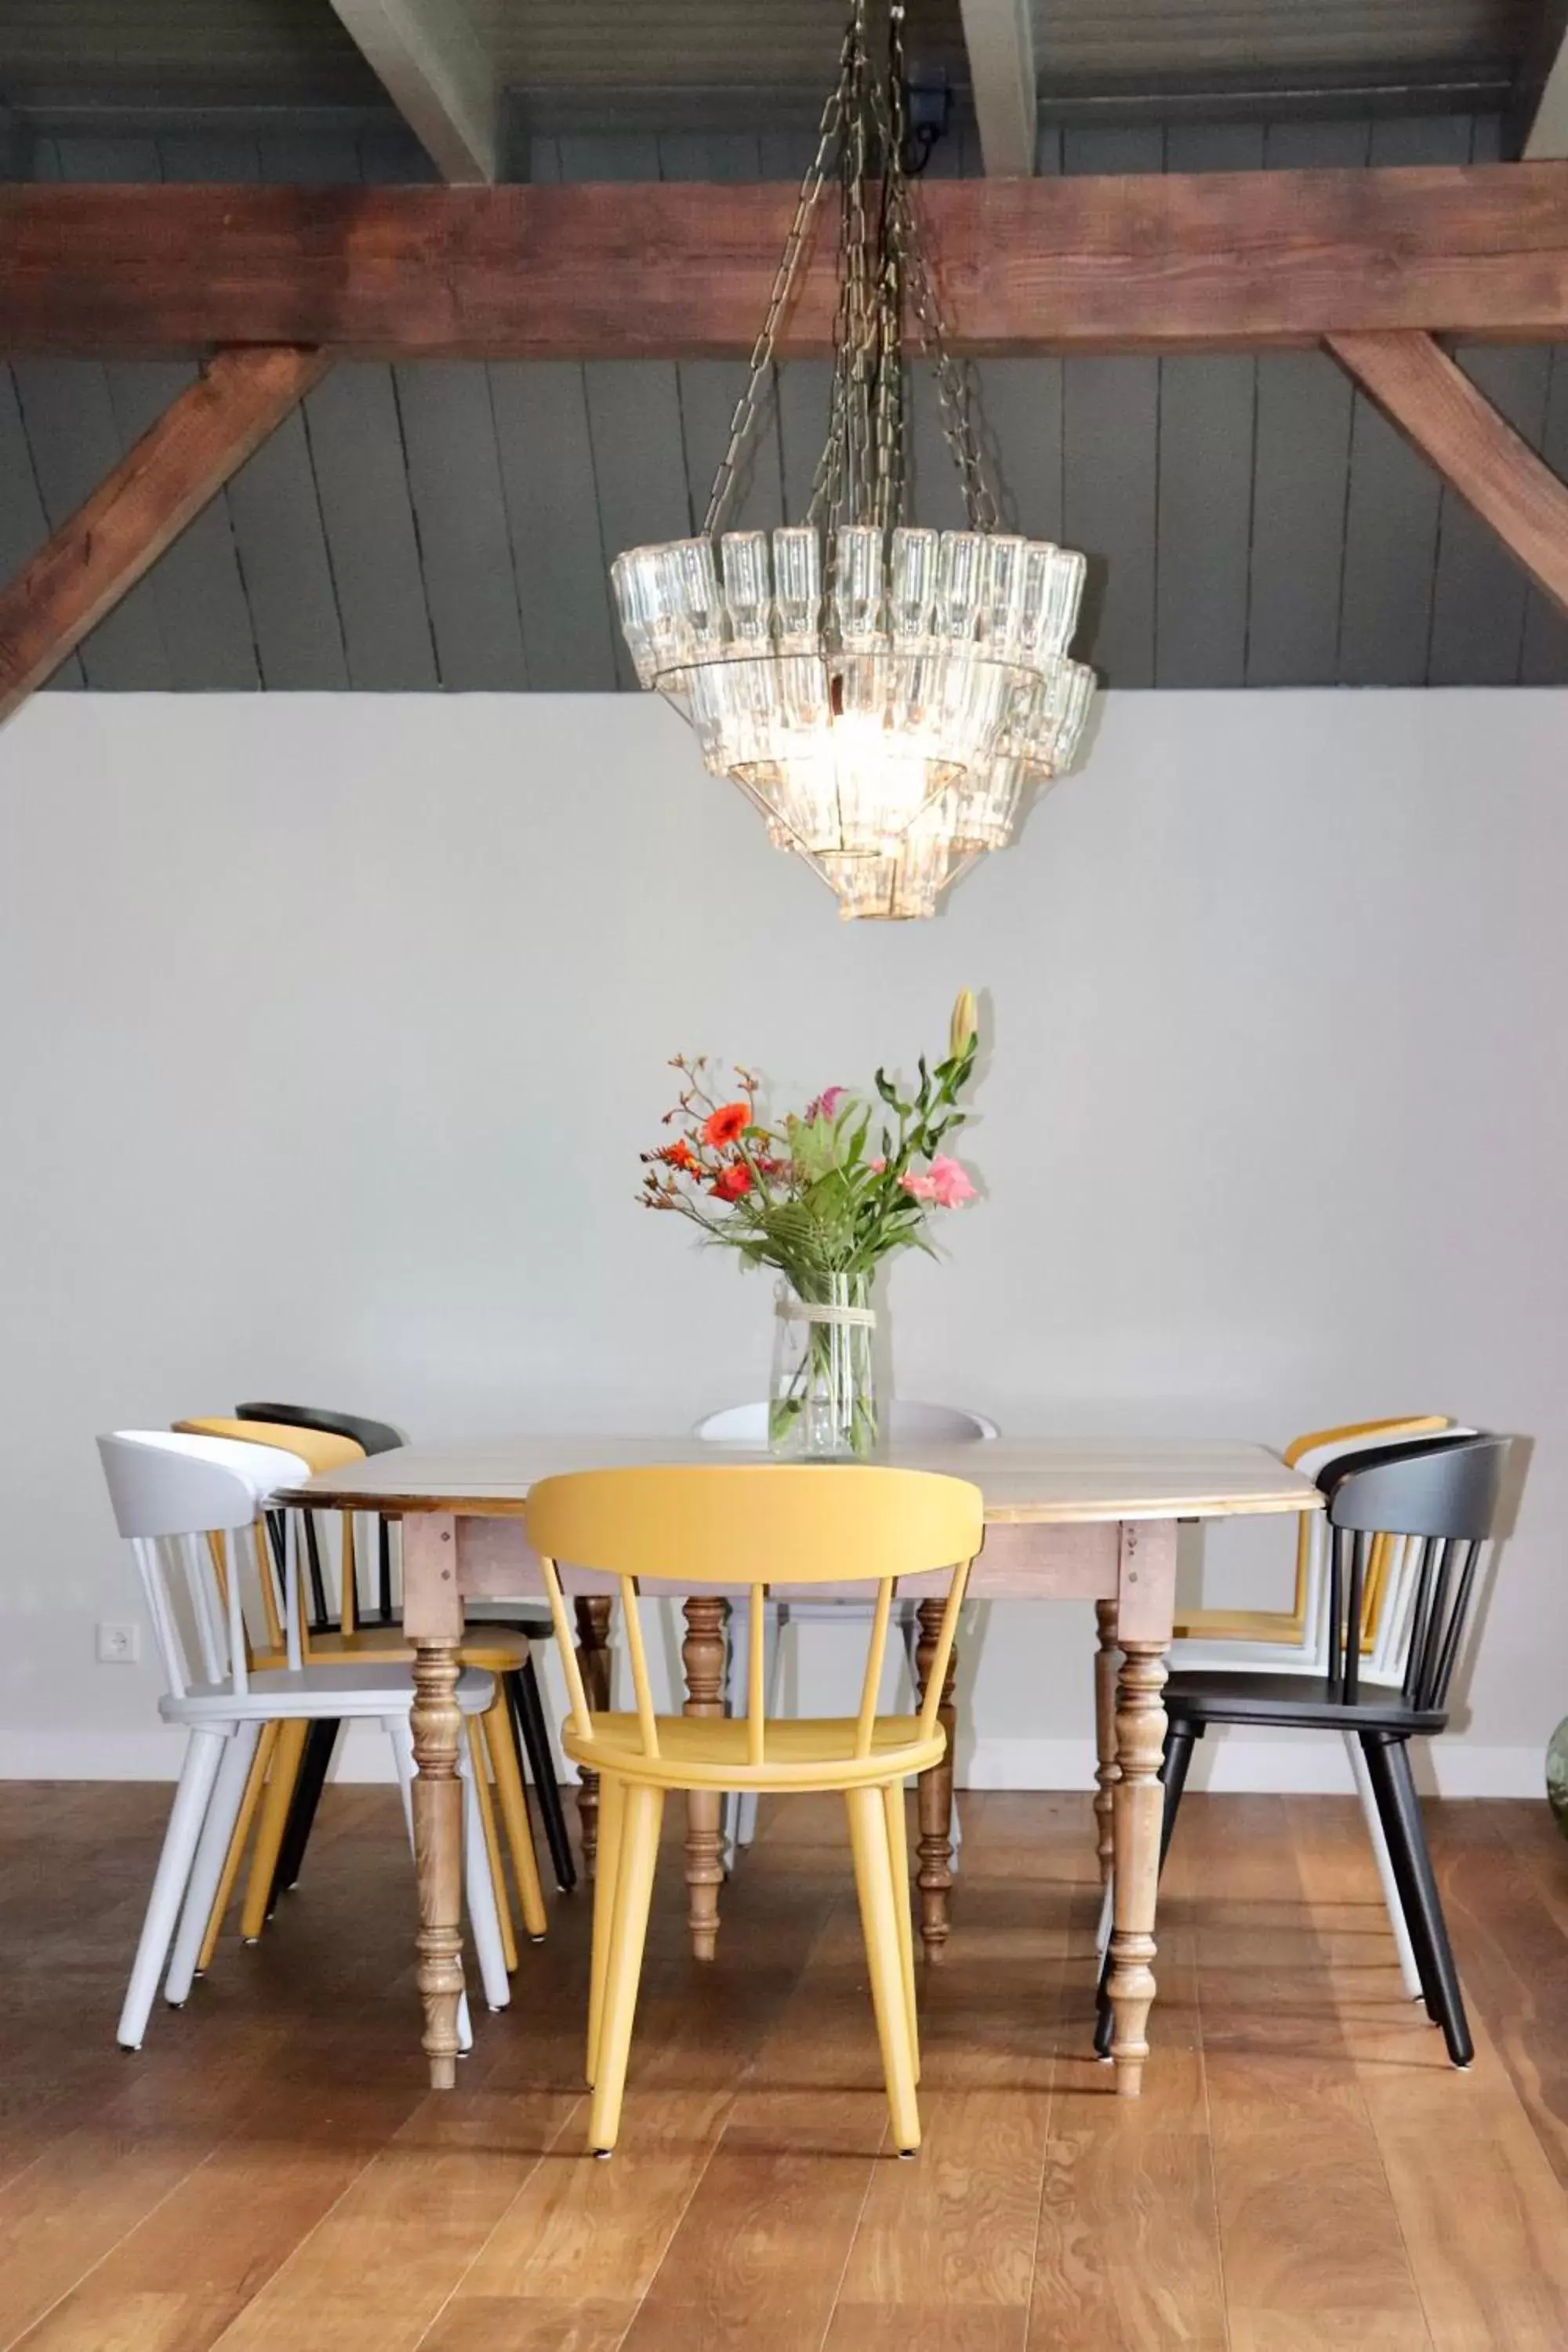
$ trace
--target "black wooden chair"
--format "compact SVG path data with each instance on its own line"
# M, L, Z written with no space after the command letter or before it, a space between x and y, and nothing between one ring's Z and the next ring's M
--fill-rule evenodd
M1212 1725L1252 1724L1356 1734L1364 1755L1417 1965L1427 2014L1441 2028L1454 2065L1468 2066L1473 2048L1411 1769L1409 1741L1439 1734L1447 1727L1447 1695L1477 1591L1482 1549L1498 1533L1499 1508L1511 1440L1481 1434L1384 1448L1331 1463L1319 1475L1331 1533L1330 1647L1326 1677L1194 1672L1173 1674L1163 1693L1168 1723L1164 1751L1162 1864L1174 1832L1194 1745ZM1369 1557L1378 1535L1408 1538L1416 1548L1409 1640L1403 1684L1395 1688L1363 1682L1359 1630ZM1108 2051L1110 2021L1102 1975L1097 2049Z
M558 1885L565 1892L576 1885L576 1873L535 1665L531 1654L519 1671L503 1678L520 1745L525 1753ZM279 1890L295 1885L338 1734L335 1723L310 1726L274 1880L269 1915ZM391 1424L331 1410L255 1401L236 1407L236 1418L324 1431L358 1443L367 1456L395 1450L405 1442ZM524 1603L486 1604L475 1611L476 1621L511 1629L546 1645L554 1639L549 1608ZM395 1623L389 1523L379 1521L375 1601L376 1622ZM311 1529L308 1535L313 1631L328 1631L323 1583Z

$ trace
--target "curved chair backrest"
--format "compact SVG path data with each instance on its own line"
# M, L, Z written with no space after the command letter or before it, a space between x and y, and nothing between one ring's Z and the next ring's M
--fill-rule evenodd
M767 1584L864 1580L878 1586L857 1728L857 1756L869 1753L895 1581L900 1575L952 1570L940 1640L928 1676L921 1735L931 1737L970 1563L983 1540L983 1499L968 1481L928 1473L874 1466L716 1465L624 1469L564 1475L536 1483L526 1500L526 1532L542 1562L578 1730L590 1737L592 1721L556 1564L562 1563L618 1575L644 1751L658 1753L658 1732L637 1612L636 1579L672 1580L685 1586L736 1585L738 1561L749 1572L751 1619L747 1719L749 1762L764 1762L763 1615Z
M1283 1449L1284 1463L1314 1477L1329 1462L1352 1451L1440 1433L1453 1425L1445 1415L1387 1417L1300 1434ZM1317 1513L1298 1516L1296 1583L1293 1613L1304 1625L1316 1598L1312 1589L1315 1570L1321 1575L1328 1552L1323 1522ZM1385 1544L1372 1561L1367 1584L1363 1633L1370 1634L1384 1586L1388 1548Z
M996 1440L1000 1432L987 1417L963 1409L894 1398L884 1410L888 1434L909 1443L967 1443ZM769 1406L764 1400L721 1409L704 1417L694 1425L693 1434L702 1442L765 1447L769 1437Z
M363 1460L365 1451L356 1439L295 1423L261 1423L237 1416L199 1416L174 1423L175 1431L287 1449L301 1457L312 1475ZM311 1600L311 1631L321 1632L334 1622L314 1514L301 1514ZM338 1614L344 1631L353 1631L356 1621L357 1575L352 1512L342 1514L342 1547ZM268 1578L262 1587L274 1646L281 1638ZM269 1514L273 1552L280 1563L283 1535L282 1514Z
M182 1585L206 1681L228 1680L237 1694L247 1688L247 1650L241 1591L243 1542L269 1496L310 1475L300 1456L276 1448L171 1432L121 1432L99 1437L98 1445L118 1527L133 1549L168 1688L178 1696L190 1685L191 1667L181 1634L177 1595ZM289 1664L299 1666L295 1551L290 1534L285 1556L285 1618L290 1628ZM269 1569L258 1546L257 1564L265 1587Z
M401 1433L391 1425L375 1420L331 1410L253 1401L236 1407L236 1417L242 1422L258 1422L318 1431L342 1437L357 1445L363 1455L369 1456L400 1448L405 1443Z
M237 1420L321 1432L349 1441L366 1457L399 1449L406 1441L391 1424L334 1410L252 1401L236 1407ZM377 1533L378 1552L377 1612L382 1623L390 1623L394 1617L392 1555L389 1522L382 1517ZM345 1516L343 1531L349 1571L342 1580L340 1612L345 1630L358 1616L358 1572L352 1542L352 1515ZM307 1549L317 1626L330 1622L314 1531L307 1520Z
M1328 1691L1352 1702L1358 1695L1360 1642L1345 1639L1346 1627L1360 1624L1363 1589L1372 1547L1379 1536L1405 1538L1415 1547L1413 1609L1403 1688L1407 1702L1427 1711L1444 1706L1474 1592L1481 1548L1494 1537L1512 1441L1492 1433L1474 1433L1379 1449L1329 1466L1321 1476L1331 1543Z

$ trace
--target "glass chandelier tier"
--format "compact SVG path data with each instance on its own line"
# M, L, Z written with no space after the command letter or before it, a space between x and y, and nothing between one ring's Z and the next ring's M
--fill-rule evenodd
M846 919L930 917L942 890L983 852L1006 845L1029 793L1071 762L1093 698L1093 672L1068 657L1083 585L1084 558L1069 550L1001 531L963 372L948 352L932 277L919 243L904 163L905 116L901 0L888 6L884 64L872 64L866 0L852 0L837 85L828 99L700 535L620 554L611 570L623 630L641 684L666 696L693 724L706 767L742 784L765 818L773 845L805 859L834 891ZM800 279L816 215L831 179L838 193L837 299L828 433L803 522L765 532L728 528L767 404L775 341ZM904 335L906 306L935 373L944 437L962 481L969 528L937 531L907 521Z

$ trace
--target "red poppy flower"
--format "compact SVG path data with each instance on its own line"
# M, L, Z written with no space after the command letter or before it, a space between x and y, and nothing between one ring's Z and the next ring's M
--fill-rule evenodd
M710 1148L722 1150L734 1143L752 1122L752 1109L749 1103L737 1101L719 1107L706 1119L701 1129L702 1139Z
M710 1187L713 1195L723 1202L733 1202L752 1189L753 1181L750 1171L743 1163L736 1162L723 1169L714 1180Z

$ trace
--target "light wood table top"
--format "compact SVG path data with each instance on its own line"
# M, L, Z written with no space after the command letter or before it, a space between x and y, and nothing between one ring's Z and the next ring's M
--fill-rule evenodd
M1256 1514L1297 1513L1321 1507L1315 1485L1260 1444L1224 1441L1038 1438L942 1445L888 1445L872 1457L879 1463L961 1475L982 1487L988 1523L1046 1525L1210 1518ZM617 1466L767 1462L766 1453L695 1440L575 1433L416 1444L321 1475L284 1498L310 1506L490 1517L520 1517L531 1485L547 1475Z

